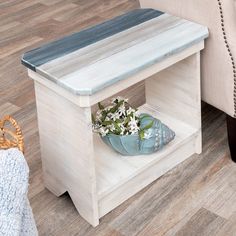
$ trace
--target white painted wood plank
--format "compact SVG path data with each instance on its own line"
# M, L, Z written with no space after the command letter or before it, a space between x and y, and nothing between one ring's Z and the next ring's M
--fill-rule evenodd
M181 22L178 17L169 15L167 14L163 14L157 18L147 21L141 24L102 40L64 56L51 61L43 65L38 68L41 72L44 72L49 75L53 75L54 78L59 79L64 76L71 73L75 72L84 67L92 64L100 60L108 57L116 53L121 51L150 38L157 35L162 32L172 28L179 24L182 24L186 21L182 20Z

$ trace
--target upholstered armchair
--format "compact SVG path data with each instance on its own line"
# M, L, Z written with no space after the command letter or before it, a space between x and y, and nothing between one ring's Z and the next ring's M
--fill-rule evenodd
M202 100L225 112L227 115L227 121L229 144L232 158L236 163L236 82L236 0L140 0L141 8L153 8L174 15L208 26L210 32L210 36L206 42L205 49L202 53L201 75L202 81Z

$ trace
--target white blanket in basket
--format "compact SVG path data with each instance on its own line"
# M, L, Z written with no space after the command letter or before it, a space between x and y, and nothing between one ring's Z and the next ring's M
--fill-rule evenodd
M0 236L34 236L38 235L35 223L30 205L27 196L28 189L29 169L24 157L22 153L16 148L13 148L8 150L0 150Z

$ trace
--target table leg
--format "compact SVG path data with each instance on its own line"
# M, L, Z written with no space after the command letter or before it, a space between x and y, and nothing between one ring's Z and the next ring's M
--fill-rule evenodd
M45 186L57 196L59 196L67 191L81 216L85 218L89 223L95 226L99 224L96 185L96 180L93 145L93 139L91 121L91 108L82 108L41 84L35 81L36 98L39 128L41 148L41 152L43 167Z

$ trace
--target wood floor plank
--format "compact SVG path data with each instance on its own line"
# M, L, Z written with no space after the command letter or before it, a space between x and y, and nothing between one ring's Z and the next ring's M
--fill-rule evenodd
M49 0L51 1L45 0L37 0L38 2L43 4L47 6L52 6L58 3L63 2L65 1L63 0ZM67 2L72 2L74 1L67 0Z
M23 10L28 7L36 4L36 2L35 1L27 0L15 0L11 1L12 0L8 1L1 1L0 7L1 11L1 15L4 14L12 14L21 10Z
M32 19L31 20L32 23L36 24L41 23L51 18L51 19L58 15L63 14L63 12L67 12L72 10L78 5L76 5L72 3L62 2L60 2L54 5L48 7L47 11L42 12L44 13L39 14ZM26 20L21 20L22 22ZM55 6L56 5L56 8Z
M1 50L0 59L1 59L17 52L30 46L34 45L42 40L42 38L35 36L24 39L18 40L16 45L14 42L14 46L11 44L7 46L2 49Z
M20 107L14 105L14 104L7 102L5 104L4 102L1 106L0 104L0 117L2 117L6 115L7 114L12 115L13 113L18 111L19 109L20 111Z
M203 236L216 235L219 231L222 226L226 223L226 220L211 212L203 208L202 208L192 217L191 217L189 221L183 227L183 228L176 233L175 236L187 236L185 235L192 236L200 235Z
M75 217L78 217L78 215L70 200L68 195L63 195L60 199L56 199L56 197L51 194L48 190L45 189L33 198L31 199L31 203L33 211L38 213L34 215L37 222L38 229L41 234L39 235L46 235L44 236L50 235L59 228L62 229L68 224L69 224L73 221Z
M117 5L118 1L114 0L109 1L100 1L93 0L89 1L74 1L74 4L77 4L77 7L72 10L74 11L69 12L65 12L65 14L58 15L53 18L55 19L62 22L67 22L71 20L71 17L75 18L81 16L82 18L87 17L91 17L91 11L92 7L95 11L100 12L102 12L108 8L111 2L114 5L109 8L113 8L112 9ZM120 2L125 1L127 0L123 0ZM96 13L93 15L97 15ZM109 4L106 4L107 3Z
M220 231L215 235L217 236L235 236L236 234L236 212L234 212L223 226Z
M13 28L14 27L21 25L20 24L20 23L16 21L11 21L13 22L10 22L7 24L0 25L0 31L1 33L6 31L7 29L7 31Z
M202 206L209 210L220 216L225 218L229 218L234 212L236 208L236 174L235 167L232 165L230 169L227 170L227 175L226 173L222 180L217 183L218 185L218 191L210 196L209 200Z
M0 9L3 9L11 6L12 5L16 4L17 0L4 0L0 2ZM25 0L19 0L21 2Z
M5 14L1 14L0 16L1 24L6 24L12 21L12 20L17 21L21 21L21 20L26 18L31 19L29 18L34 18L35 15L40 14L40 12L44 10L46 7L42 4L35 2L33 3L36 3L32 5L30 4L26 5L26 7L25 8L18 10L16 7L16 11L10 14L7 14L7 11ZM8 8L6 8L5 10L6 12Z

